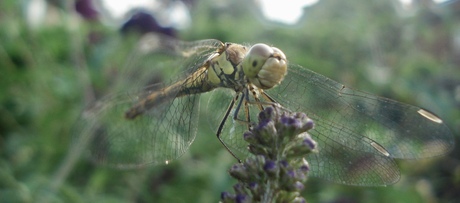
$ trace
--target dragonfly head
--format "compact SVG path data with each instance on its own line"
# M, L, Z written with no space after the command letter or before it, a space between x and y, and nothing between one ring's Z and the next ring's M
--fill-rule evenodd
M256 44L251 47L242 62L243 71L248 80L257 87L263 89L269 89L279 84L280 84L287 72L287 62L286 57L282 51L277 48L269 46L265 44Z

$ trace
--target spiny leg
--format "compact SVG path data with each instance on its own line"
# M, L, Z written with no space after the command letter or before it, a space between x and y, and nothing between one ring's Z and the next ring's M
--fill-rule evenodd
M257 105L260 111L264 110L264 106L271 106L285 110L290 112L290 110L284 107L271 97L265 92L263 90L259 89L255 89L252 87L250 88L251 92L255 100L251 101L248 96L246 103L253 104ZM259 95L260 95L267 101L262 101L260 100ZM256 92L259 91L259 94Z
M237 106L236 105L235 111L233 115L233 119L236 121L246 125L250 126L249 111L249 109L246 101L248 100L248 93L246 88L242 93L243 93L243 95L240 99ZM238 118L238 116L241 106L243 103L244 101L245 109L245 116L247 120L245 120ZM249 127L248 128L249 130Z
M254 101L250 101L248 96L247 98L247 102L250 103L251 103L251 102L256 104L261 112L262 111L264 110L263 104L260 100L257 94L257 93L253 87L251 85L251 89L250 89L255 101L254 103ZM249 91L247 94L249 95Z
M251 130L251 123L250 125L251 121L250 116L249 106L247 102L244 102L245 110L245 115L247 122L247 127L248 131Z
M225 143L221 138L221 133L226 121L227 120L229 115L231 111L234 106L236 100L238 100L239 96L239 94L237 94L234 99L233 98L229 105L227 111L226 111L224 116L222 120L221 121L216 134L217 137L221 143L232 156L237 159L240 163L242 162L231 150Z

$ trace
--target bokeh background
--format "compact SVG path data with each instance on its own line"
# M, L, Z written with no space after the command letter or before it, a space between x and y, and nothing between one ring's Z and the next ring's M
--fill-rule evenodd
M185 155L169 164L134 170L120 170L97 166L83 157L68 153L75 122L85 106L104 96L114 79L118 68L130 68L127 58L132 52L132 40L146 32L158 32L187 41L212 38L223 41L249 44L261 42L274 45L284 51L291 63L299 64L351 87L426 108L441 116L450 127L458 144L460 132L460 1L454 0L439 1L427 0L358 0L338 1L328 0L306 1L281 1L272 2L239 0L153 0L121 5L113 1L79 0L1 0L0 5L0 202L218 202L221 191L230 191L235 181L228 176L227 170L235 161L215 138L214 132L207 127L200 129L195 141ZM397 184L386 187L359 187L347 186L312 178L307 183L303 196L311 202L460 202L460 151L456 149L447 156L434 159L398 161L403 176ZM203 110L200 121L204 127L212 114Z

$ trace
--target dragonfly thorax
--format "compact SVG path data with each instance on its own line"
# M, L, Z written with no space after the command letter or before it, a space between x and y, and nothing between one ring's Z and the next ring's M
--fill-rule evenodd
M244 76L244 72L241 67L241 63L245 56L247 52L247 47L236 44L226 43L223 50L210 57L209 62L209 66L207 74L209 83L217 87L222 87L229 88L233 89L238 92L242 90L247 84L247 81Z
M211 84L221 87L233 88L236 91L240 91L250 83L256 87L262 89L269 89L279 84L280 84L287 72L287 63L286 58L283 52L277 48L262 44L257 44L251 47L248 52L247 47L236 44L226 43L223 50L221 52L211 56L209 60L208 79Z

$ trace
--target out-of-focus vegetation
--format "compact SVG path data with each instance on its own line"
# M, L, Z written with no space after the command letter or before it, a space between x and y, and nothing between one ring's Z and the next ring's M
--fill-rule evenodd
M0 0L0 202L217 202L222 191L228 190L235 182L227 175L227 168L235 161L215 138L214 132L206 126L206 117L213 112L202 111L201 115L203 127L189 151L181 158L168 165L125 171L96 166L84 158L73 164L68 153L74 123L86 104L103 96L115 78L117 68L129 66L127 58L131 51L127 38L120 34L119 27L106 26L96 18L84 19L75 11L73 1L49 1L47 17L39 26L31 24L32 19L27 19L26 1ZM239 43L268 43L282 49L292 63L298 64L352 87L429 109L441 116L451 128L457 140L460 132L460 1L434 5L430 0L413 0L411 7L403 7L397 0L356 0L342 1L320 0L317 4L306 8L302 21L292 26L264 21L255 4L245 0L223 1L196 0L191 7L192 23L188 29L176 32L182 40L194 40L210 38ZM396 185L383 188L350 187L313 179L307 182L304 197L310 202L455 202L459 200L460 178L459 152L456 148L449 156L436 159L400 162L402 178Z

